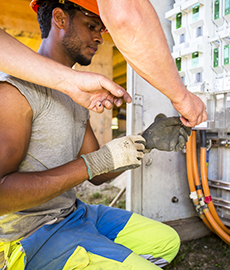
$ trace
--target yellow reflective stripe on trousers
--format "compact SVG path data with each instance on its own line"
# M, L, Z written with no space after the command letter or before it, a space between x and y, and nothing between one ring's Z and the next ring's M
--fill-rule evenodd
M161 269L156 265L145 259L138 255L134 253L131 253L125 260L123 263L132 266L131 270L157 270Z

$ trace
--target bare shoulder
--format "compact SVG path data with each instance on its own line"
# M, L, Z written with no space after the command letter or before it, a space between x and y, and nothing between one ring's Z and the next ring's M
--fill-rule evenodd
M31 131L32 121L32 110L29 104L24 96L19 92L17 88L8 83L2 82L0 84L0 106L1 110L0 117L0 150L0 177L11 172L16 170L23 159L27 150L29 144Z
M7 113L12 112L16 110L22 110L23 113L29 113L30 110L32 114L32 110L27 100L26 99L20 92L16 87L9 83L5 82L0 82L0 102L2 110L4 107L9 112Z

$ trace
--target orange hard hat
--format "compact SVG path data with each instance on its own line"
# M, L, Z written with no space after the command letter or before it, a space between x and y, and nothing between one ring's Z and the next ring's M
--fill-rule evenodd
M99 16L100 16L98 8L97 1L95 0L69 0L69 1L74 3L82 7L87 10L92 12L98 15ZM30 6L36 13L38 8L37 1L39 0L32 0L30 4ZM64 3L64 0L63 1Z

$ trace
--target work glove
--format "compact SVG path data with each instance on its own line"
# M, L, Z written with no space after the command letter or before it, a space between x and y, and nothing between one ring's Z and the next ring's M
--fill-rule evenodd
M85 162L87 167L89 178L90 179L97 175L105 173L126 170L135 168L139 167L144 156L143 152L145 148L145 140L142 136L138 135L131 135L112 140L109 142L100 149L94 152L83 155L81 155Z
M163 114L158 114L155 118L154 122L144 131L141 134L146 141L146 144L144 153L149 153L152 149L156 149L164 151L179 151L183 149L186 145L188 138L191 134L191 128L184 126L181 121L179 117L167 117Z

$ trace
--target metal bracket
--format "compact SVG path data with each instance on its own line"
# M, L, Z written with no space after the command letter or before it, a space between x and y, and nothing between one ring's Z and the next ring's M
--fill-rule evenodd
M135 94L134 99L134 105L140 106L143 107L144 99L142 95L139 95Z
M214 147L225 147L230 148L230 140L228 139L215 139L211 138L210 141L211 139L211 146Z

